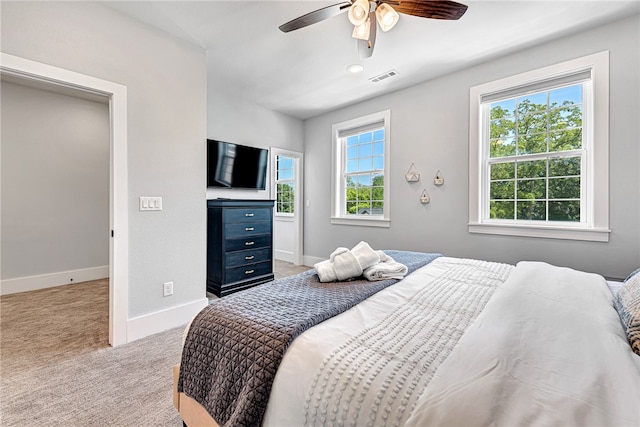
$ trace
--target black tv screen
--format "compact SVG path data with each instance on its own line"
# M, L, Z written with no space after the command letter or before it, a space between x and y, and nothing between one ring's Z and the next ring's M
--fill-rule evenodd
M268 156L268 150L215 140L207 139L207 187L218 187L265 190Z

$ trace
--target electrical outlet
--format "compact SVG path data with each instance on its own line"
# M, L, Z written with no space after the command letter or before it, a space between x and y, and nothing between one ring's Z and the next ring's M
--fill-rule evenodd
M164 292L164 297L173 295L173 283L172 281L170 282L166 282L163 284Z

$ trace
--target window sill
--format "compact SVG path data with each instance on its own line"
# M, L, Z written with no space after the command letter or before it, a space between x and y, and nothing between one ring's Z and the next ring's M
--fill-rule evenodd
M293 214L289 214L275 213L274 216L274 220L276 221L289 222L293 222L294 220L295 219Z
M546 238L568 240L592 241L599 242L608 242L610 230L606 228L588 228L566 227L535 225L514 225L500 224L478 223L468 223L470 233L488 234L512 236L529 237Z
M385 218L377 218L373 217L365 218L360 217L358 218L336 217L331 217L331 224L344 225L358 226L379 227L383 227L390 228L390 220Z

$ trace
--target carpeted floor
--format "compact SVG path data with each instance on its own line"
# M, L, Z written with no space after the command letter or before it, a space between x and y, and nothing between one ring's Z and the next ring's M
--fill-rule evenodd
M23 371L45 366L98 349L108 347L108 319L109 299L108 278L97 281L87 282L23 293L7 295L0 298L0 369L2 374L16 374Z
M112 426L116 427L182 426L181 419L172 405L172 366L180 361L183 326L114 348L108 346L108 280L101 280L0 297L0 425L28 427L65 426ZM278 278L308 269L277 261L275 267Z

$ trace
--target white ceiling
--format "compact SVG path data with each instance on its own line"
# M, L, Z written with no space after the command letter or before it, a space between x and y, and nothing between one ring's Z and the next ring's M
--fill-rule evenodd
M457 0L469 6L466 13L459 21L442 21L402 15L396 27L386 33L379 30L375 49L372 58L358 59L355 39L351 37L352 27L345 13L291 33L283 33L277 28L282 24L301 15L341 1L237 1L151 1L106 2L109 7L207 50L209 85L256 103L266 108L304 119L369 98L394 91L534 45L625 17L640 12L640 0L614 1L508 1ZM398 76L373 84L367 79L390 70L396 70ZM366 69L360 74L349 74L345 67L355 63L362 64Z

